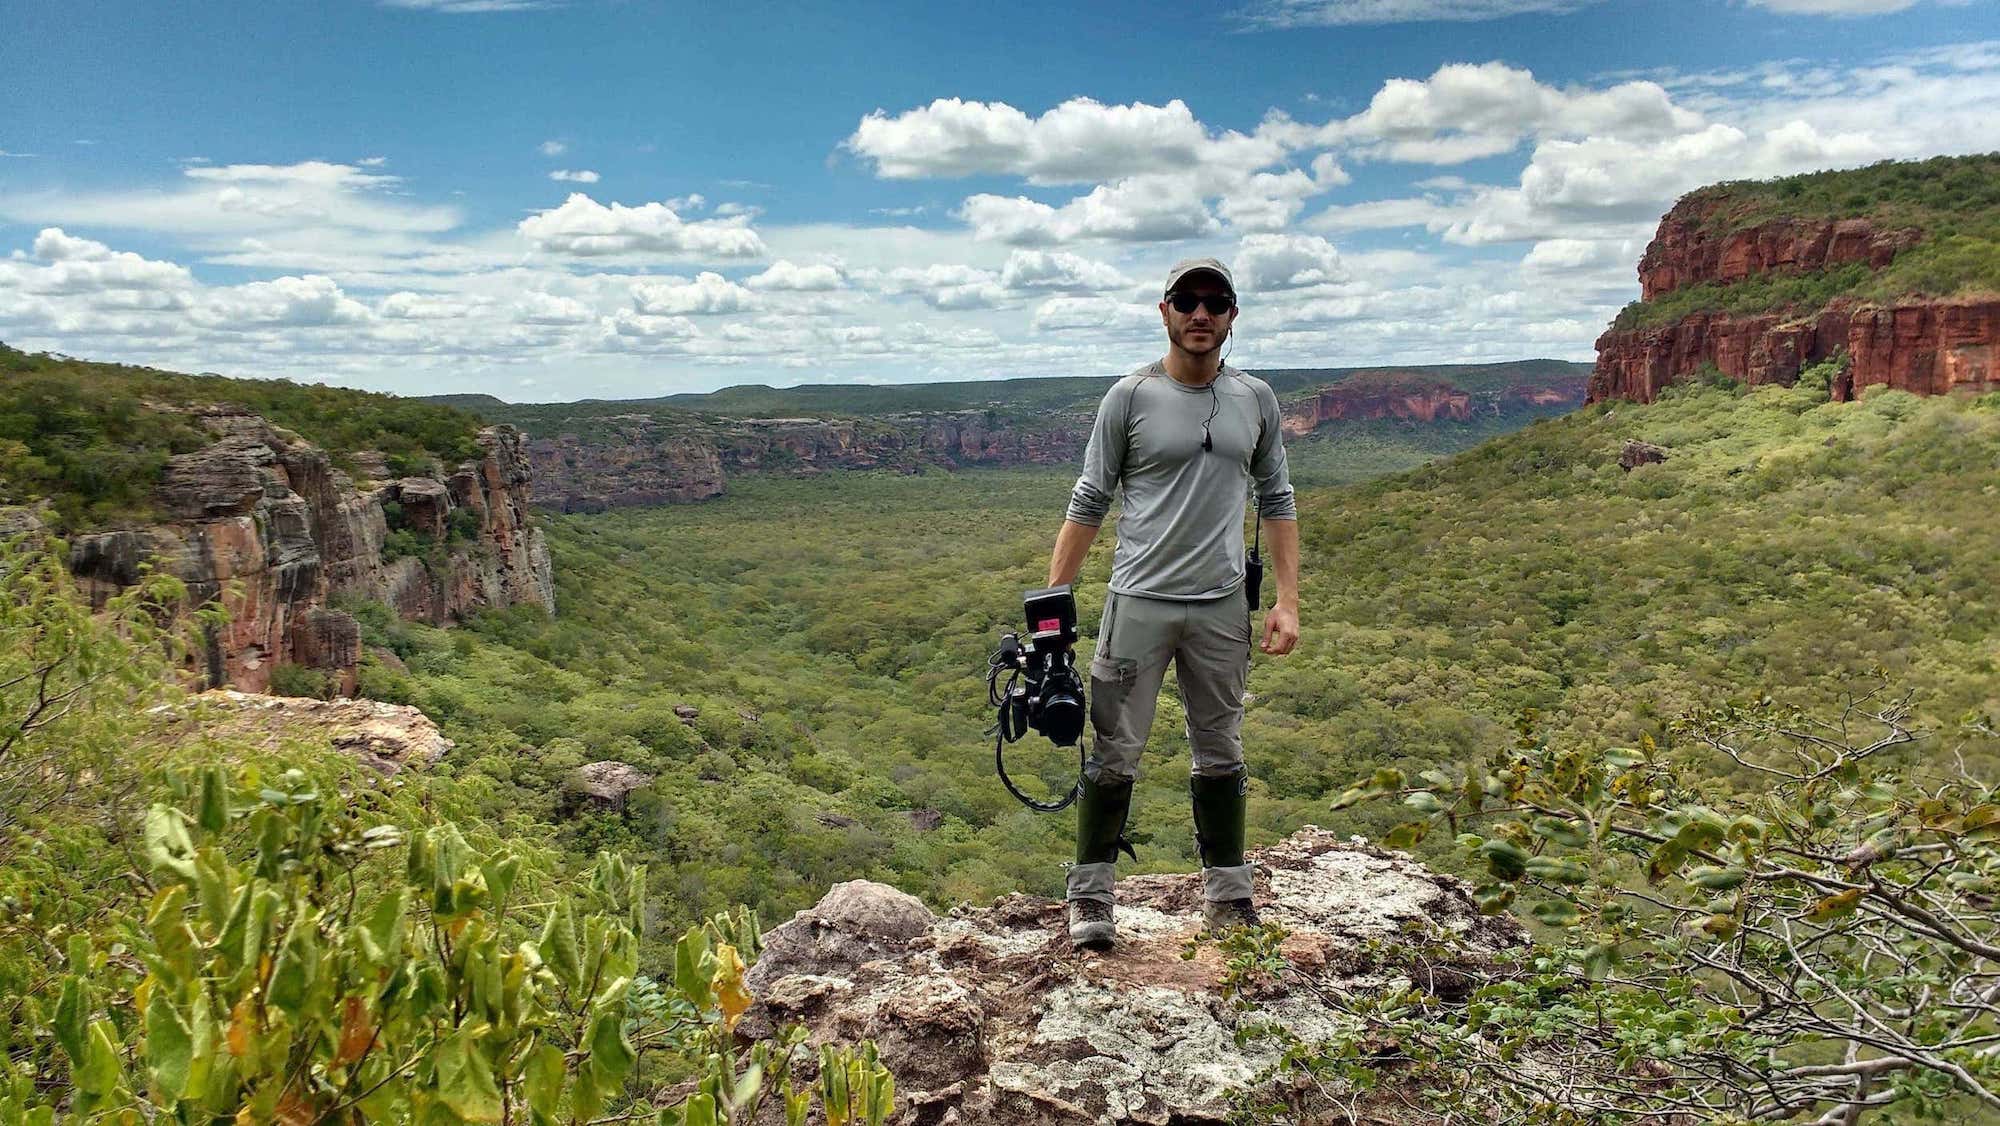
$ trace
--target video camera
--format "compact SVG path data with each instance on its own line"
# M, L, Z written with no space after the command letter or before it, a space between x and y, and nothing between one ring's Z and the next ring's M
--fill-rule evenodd
M1078 639L1077 614L1071 585L1066 584L1024 593L1027 634L1004 633L999 647L988 660L989 705L997 709L995 764L1001 780L1018 799L1038 810L1054 813L1075 801L1076 789L1059 802L1039 802L1022 793L1007 776L1003 763L1004 744L1020 740L1032 728L1058 746L1077 745L1082 762L1081 738L1087 717L1083 680L1075 665L1075 644Z

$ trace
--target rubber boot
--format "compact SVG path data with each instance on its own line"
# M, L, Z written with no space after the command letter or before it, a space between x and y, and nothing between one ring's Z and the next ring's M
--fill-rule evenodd
M1130 808L1133 782L1106 782L1084 778L1077 803L1078 815L1076 862L1068 873L1068 927L1073 946L1100 949L1108 948L1115 939L1113 884L1117 854L1121 850L1137 858L1124 834Z
M1253 867L1245 863L1244 850L1247 803L1247 769L1240 764L1230 774L1218 776L1192 775L1190 785L1197 842L1203 869L1204 922L1212 933L1223 933L1241 926L1255 926L1259 922L1252 898Z

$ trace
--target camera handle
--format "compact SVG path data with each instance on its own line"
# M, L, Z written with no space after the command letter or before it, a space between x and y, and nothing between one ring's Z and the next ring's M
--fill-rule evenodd
M1264 567L1260 552L1261 540L1261 503L1253 498L1253 518L1254 536L1253 543L1246 561L1245 580L1246 602L1246 619L1251 625L1251 648L1255 649L1254 615L1261 605L1261 587Z

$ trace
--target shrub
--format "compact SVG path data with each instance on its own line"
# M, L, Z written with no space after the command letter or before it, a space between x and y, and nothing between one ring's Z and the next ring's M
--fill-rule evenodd
M646 914L645 870L603 853L582 880L557 885L506 848L477 849L449 823L411 832L377 822L368 794L323 793L296 770L240 793L213 767L185 786L180 802L154 804L145 819L146 880L156 889L143 919L123 919L130 955L77 935L64 952L66 971L43 1000L23 999L48 1034L0 1060L0 1122L146 1120L295 1122L380 1121L553 1123L644 1119L679 1126L747 1123L772 1099L788 1124L802 1124L816 1101L825 1120L881 1123L893 1107L893 1082L869 1046L821 1049L817 1089L797 1075L804 1032L795 1028L742 1048L734 1028L752 1001L742 982L761 941L754 918L741 910L690 929L673 945L670 976L640 975L639 938ZM644 1056L692 1061L692 1091L677 1100L634 1088Z
M1530 914L1552 935L1462 1000L1445 1000L1415 983L1368 1001L1329 998L1354 1020L1349 1032L1319 1045L1290 1038L1290 1057L1307 1071L1369 1083L1371 1045L1389 1044L1440 1106L1468 1111L1472 1120L1597 1121L1668 1117L1739 1123L1826 1113L1818 1122L1851 1122L1842 1107L1923 1109L1953 1095L2000 1108L2000 1062L1993 1051L2000 970L2000 791L1962 768L1929 774L1894 766L1892 752L1917 742L1905 701L1861 699L1824 724L1764 703L1694 712L1675 725L1690 744L1758 779L1747 793L1720 793L1707 769L1645 741L1636 749L1557 750L1534 734L1534 716L1524 716L1518 745L1470 768L1424 771L1418 785L1386 767L1335 804L1394 798L1417 815L1386 835L1390 847L1412 847L1433 834L1448 834L1485 880L1475 891L1483 910L1496 914L1531 896ZM1281 934L1238 936L1231 955L1242 967L1268 967ZM1416 956L1437 936L1417 935L1407 944ZM1995 733L1981 721L1965 737L1985 741Z
M273 670L270 685L272 695L321 699L329 699L333 694L334 684L333 677L327 672L292 663L279 664Z

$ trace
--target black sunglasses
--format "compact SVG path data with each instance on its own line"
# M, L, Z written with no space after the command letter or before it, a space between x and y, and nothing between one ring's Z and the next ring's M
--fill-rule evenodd
M1203 296L1187 293L1174 292L1167 295L1167 300L1176 311L1183 314L1191 314L1198 306L1203 307L1213 316L1221 316L1232 310L1236 305L1233 296L1220 294Z

